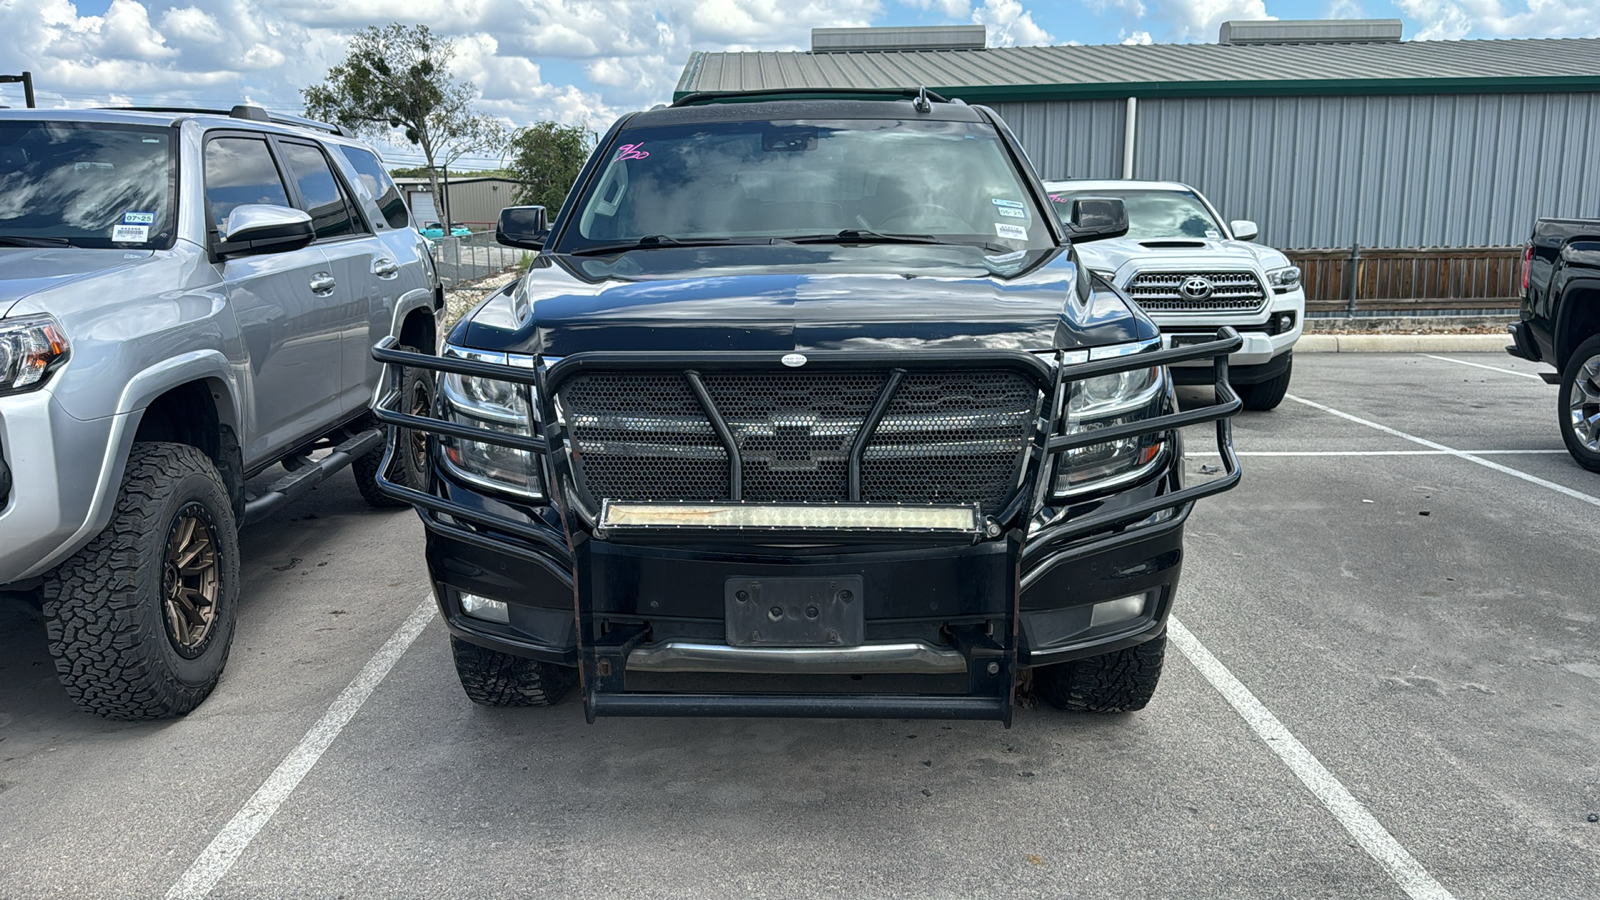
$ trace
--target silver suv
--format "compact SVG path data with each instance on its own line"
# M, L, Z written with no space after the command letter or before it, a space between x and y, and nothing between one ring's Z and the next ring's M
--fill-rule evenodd
M68 694L88 711L116 718L151 718L185 714L209 695L223 670L235 624L239 592L238 527L282 505L339 469L350 465L370 503L392 505L373 485L384 448L370 411L383 379L369 349L384 336L432 354L444 300L424 242L374 151L332 127L243 106L228 110L0 110L0 589L41 589L50 647ZM397 386L413 410L431 406L431 384L419 374L403 373ZM424 461L416 452L400 452L387 477L420 485ZM290 472L257 495L246 494L248 480L280 462Z

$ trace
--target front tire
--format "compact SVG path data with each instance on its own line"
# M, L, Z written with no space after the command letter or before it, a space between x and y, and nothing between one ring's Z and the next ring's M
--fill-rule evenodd
M1244 409L1255 411L1269 411L1280 405L1286 394L1292 375L1292 355L1286 362L1284 371L1269 380L1251 385L1235 385L1234 390L1240 397Z
M395 454L388 475L389 481L414 490L426 490L428 470L426 434L401 427L397 430ZM351 470L364 500L373 508L386 509L405 508L409 503L384 494L377 485L377 477L386 448L381 446L352 462ZM427 370L414 367L403 367L401 386L402 407L410 414L426 417L432 415L434 384ZM401 346L402 351L422 353L417 347Z
M1600 334L1583 342L1575 351L1563 371L1558 398L1558 412L1562 437L1570 454L1579 465L1591 471L1600 472Z
M43 608L50 650L66 692L84 711L123 720L166 718L186 714L200 704L216 686L229 654L238 604L240 561L236 526L229 493L211 460L195 447L171 443L139 443L131 453L111 521L99 535L45 578Z
M1034 690L1057 708L1078 712L1115 713L1139 710L1145 707L1155 692L1163 666L1166 637L1162 635L1146 642L1098 656L1072 662L1034 669Z
M571 686L575 672L569 669L488 649L451 636L452 653L460 682L469 699L476 704L494 707L525 707L548 706L557 703Z

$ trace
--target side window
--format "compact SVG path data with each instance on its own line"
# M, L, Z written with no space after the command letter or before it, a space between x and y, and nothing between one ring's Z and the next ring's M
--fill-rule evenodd
M322 151L315 145L281 141L280 146L290 177L294 179L305 205L304 210L311 215L317 239L322 239L359 233L364 231Z
M370 152L357 148L345 146L340 148L348 161L357 172L362 182L374 199L388 225L393 228L405 228L409 223L409 215L401 193L381 164L377 156Z
M215 233L235 207L246 204L268 204L291 206L284 184L265 140L239 137L220 137L207 142L204 155L205 193L208 206L208 228Z

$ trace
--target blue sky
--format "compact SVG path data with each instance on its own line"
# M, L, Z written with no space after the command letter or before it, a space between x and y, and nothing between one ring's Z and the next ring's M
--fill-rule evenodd
M243 100L286 111L299 111L301 87L320 81L327 68L342 59L348 34L365 25L422 21L456 42L455 72L481 91L481 108L514 127L548 119L601 131L620 112L668 99L691 50L806 50L812 27L984 23L991 46L1085 43L1215 41L1222 20L1271 18L1401 18L1406 40L1600 36L1600 0L974 0L367 0L81 0L0 0L0 18L9 33L0 48L0 72L34 71L41 106L118 104L227 106ZM381 148L392 162L407 163L416 155L401 146ZM2 86L0 104L21 105L20 89ZM496 158L463 159L466 166L494 165Z

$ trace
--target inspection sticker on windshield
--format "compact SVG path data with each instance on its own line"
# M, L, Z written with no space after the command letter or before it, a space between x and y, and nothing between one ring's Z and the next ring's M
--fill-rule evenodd
M1014 208L1006 206L997 206L996 211L1001 217L1020 218L1027 218L1026 212L1022 209Z
M1025 227L1006 223L995 223L994 227L998 236L1002 238L1021 241L1027 241L1027 231Z
M997 207L1019 209L1025 209L1024 204L1020 202L1012 200L1000 198L992 198L992 203Z
M121 224L128 225L142 225L149 226L154 224L155 218L155 213L151 212L125 212L122 217Z
M144 242L148 240L148 235L151 225L116 224L113 229L112 242Z

